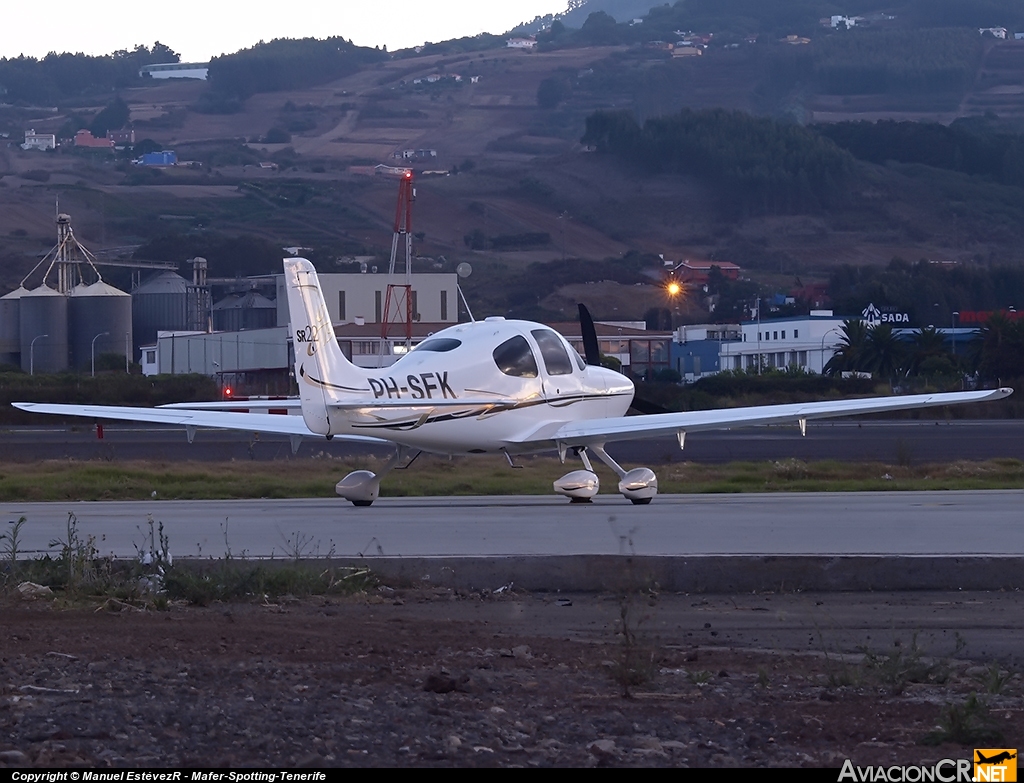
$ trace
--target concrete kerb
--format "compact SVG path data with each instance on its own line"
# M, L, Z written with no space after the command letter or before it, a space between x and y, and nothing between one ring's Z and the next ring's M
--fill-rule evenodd
M674 592L714 593L818 591L822 592L928 590L1016 590L1024 588L1024 556L711 556L677 557L597 555L572 556L460 557L386 557L305 561L308 565L368 568L387 583L397 586L427 585L472 590L494 590L510 584L528 591L614 591L653 588ZM296 561L266 560L261 562L287 564Z

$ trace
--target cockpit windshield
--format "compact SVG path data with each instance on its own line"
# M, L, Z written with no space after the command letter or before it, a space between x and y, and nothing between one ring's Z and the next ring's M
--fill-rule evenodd
M523 336L517 335L501 343L492 353L493 358L499 370L503 373L510 376L528 378L535 378L539 375L537 364L528 342Z

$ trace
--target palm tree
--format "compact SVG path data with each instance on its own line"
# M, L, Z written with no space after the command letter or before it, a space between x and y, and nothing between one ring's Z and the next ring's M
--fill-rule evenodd
M935 327L928 327L913 333L910 337L909 355L907 359L907 374L925 379L926 383L943 384L951 383L956 376L956 359L946 346L945 336L935 330Z
M867 328L863 320L857 319L846 319L840 329L843 335L832 357L822 370L824 374L831 375L847 371L856 371L862 369L867 339Z
M905 351L904 346L890 323L880 323L868 328L865 349L864 368L873 374L886 379L894 386L898 378L904 376L906 372L903 368Z
M924 365L934 368L948 366L948 372L941 374L950 374L953 370L950 353L945 344L945 336L937 331L933 326L920 329L911 336L910 354L908 364L909 373L913 375L920 374ZM933 369L930 374L937 374Z
M984 325L970 347L971 356L982 379L993 381L1000 384L1007 379L1019 377L1024 373L1024 322L1009 320L1004 314L994 314Z

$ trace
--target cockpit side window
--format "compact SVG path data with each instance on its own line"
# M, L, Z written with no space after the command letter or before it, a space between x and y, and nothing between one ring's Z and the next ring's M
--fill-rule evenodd
M554 331L546 329L536 329L531 332L538 344L548 375L567 375L572 373L573 367L561 338Z
M500 344L492 353L493 358L499 370L503 373L510 376L528 378L536 378L538 374L537 364L528 342L523 336L517 335Z
M431 338L421 343L412 350L438 352L447 352L453 350L461 345L461 341L453 338Z

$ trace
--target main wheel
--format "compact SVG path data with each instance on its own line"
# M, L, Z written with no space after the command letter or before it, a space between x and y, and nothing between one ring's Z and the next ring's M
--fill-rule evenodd
M353 505L357 507L368 507L372 505L373 501L371 500L352 500Z
M649 497L645 498L635 498L631 499L631 502L636 505L645 505L650 504L653 498Z

